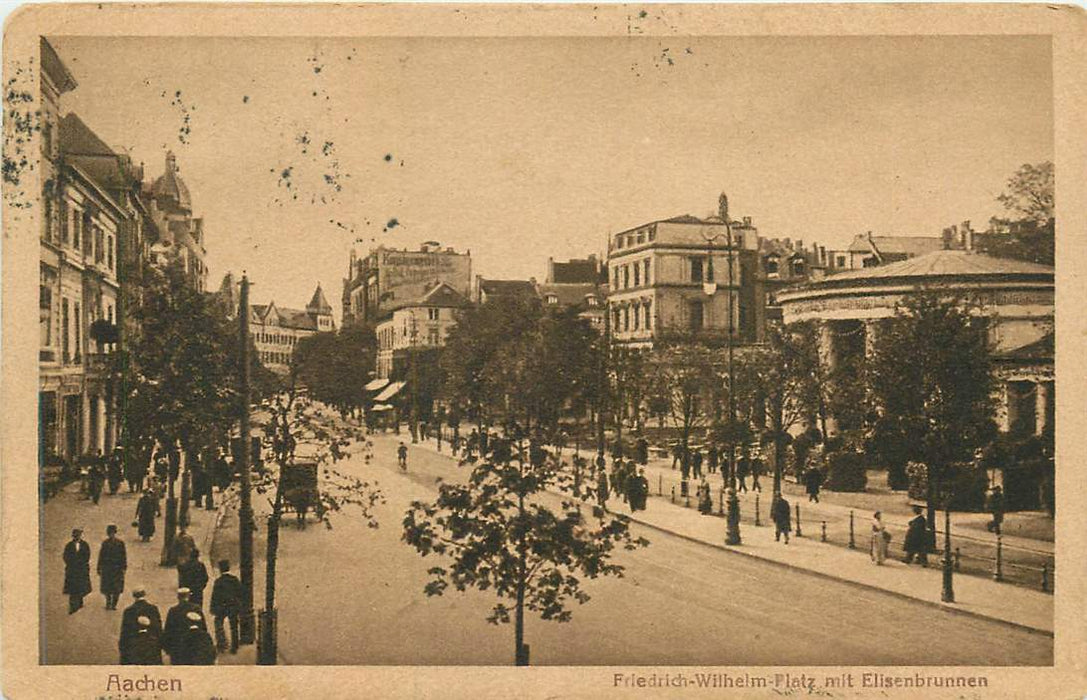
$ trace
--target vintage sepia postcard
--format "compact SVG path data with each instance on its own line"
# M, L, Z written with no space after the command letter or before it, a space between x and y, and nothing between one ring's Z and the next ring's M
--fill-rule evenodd
M1087 13L1072 5L178 4L27 4L6 22L3 47L2 695L12 698L583 698L596 697L1077 698L1087 694L1083 378L1087 154Z

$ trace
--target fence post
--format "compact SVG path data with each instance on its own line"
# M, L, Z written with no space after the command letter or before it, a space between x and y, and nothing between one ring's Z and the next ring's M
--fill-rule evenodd
M821 542L827 542L826 523L825 519L821 524Z
M725 488L723 487L719 489L719 515L724 515L724 496Z
M755 497L755 526L761 526L760 517L760 494L756 492Z
M1044 592L1049 592L1050 586L1050 577L1049 562L1047 561L1043 563L1042 573L1041 590Z
M685 494L685 501L684 506L686 507L690 507L690 489L688 488Z
M956 546L954 553L954 570L957 572L961 570L961 559L960 548Z
M995 563L994 580L999 582L1004 580L1002 568L1003 567L1002 558L1002 537L998 532L997 537Z
M849 521L849 541L848 546L851 550L856 548L855 539L854 515L854 511L850 510Z
M659 474L658 481L658 496L662 496L663 480L663 476Z
M671 502L675 504L675 487L674 484L671 488Z
M796 520L796 537L802 537L800 510L800 504L796 502L795 506Z

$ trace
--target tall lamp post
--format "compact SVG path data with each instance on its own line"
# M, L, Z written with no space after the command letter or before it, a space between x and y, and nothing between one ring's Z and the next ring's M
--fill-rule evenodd
M243 272L239 300L239 353L241 374L240 399L241 403L239 432L241 444L239 452L240 492L239 524L240 534L240 571L243 594L241 611L239 617L241 643L252 644L255 638L253 602L254 593L253 568L253 541L254 519L251 501L250 466L250 385L249 330L249 280Z
M728 288L727 292L728 324L727 369L729 382L728 387L728 411L729 431L727 464L728 468L728 483L727 498L728 506L726 544L737 545L741 543L739 524L740 517L738 496L736 491L735 446L735 426L736 420L735 399L734 344L735 336L733 299L734 273L733 240L730 220L728 214L728 202L726 194L722 193L719 198L719 216L724 224L728 255ZM712 299L717 290L717 284L713 277L713 242L722 235L702 233L708 245L707 271L703 285L704 292Z

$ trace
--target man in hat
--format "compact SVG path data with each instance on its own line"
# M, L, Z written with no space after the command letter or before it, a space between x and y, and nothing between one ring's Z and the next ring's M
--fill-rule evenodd
M117 525L110 524L106 528L107 538L100 547L96 569L100 577L100 589L105 597L107 610L115 610L120 596L124 589L124 579L127 566L127 560L125 544L117 536Z
M205 618L201 608L190 601L190 589L181 586L177 592L178 604L172 607L168 612L162 635L162 648L171 658L171 664L178 665L185 663L189 663L186 651L185 639L188 634L190 625L202 626L205 632L207 627Z
M229 620L231 635L230 654L236 654L239 644L239 616L242 606L243 590L239 579L230 573L230 564L228 560L224 559L217 564L221 575L215 581L211 597L210 610L214 618L215 639L218 650L222 652L226 650L226 638L224 626L224 621Z
M161 664L160 640L162 635L162 626L160 613L157 607L146 600L146 590L142 587L137 587L132 592L134 602L123 611L119 642L120 664Z
M72 540L66 544L63 554L63 558L65 565L65 575L63 592L69 596L69 615L83 607L83 598L92 591L89 572L89 563L91 556L91 552L89 544L82 540L82 529L76 527L72 532Z
M138 527L138 534L143 542L148 542L155 532L155 520L158 509L158 505L152 489L141 494L137 504L136 514L136 523Z
M180 524L180 530L175 538L174 545L176 560L178 566L189 560L196 547L194 538L188 533L186 524Z
M913 509L914 517L909 521L903 547L906 553L904 561L908 565L912 563L915 557L923 567L927 567L929 538L926 519L923 514L921 506L914 504Z
M407 458L408 450L404 442L402 440L397 448L398 464L402 470L407 470Z
M191 592L191 601L202 608L203 600L203 594L209 579L206 565L199 559L200 551L194 548L189 559L182 563L178 563L178 587L188 588Z

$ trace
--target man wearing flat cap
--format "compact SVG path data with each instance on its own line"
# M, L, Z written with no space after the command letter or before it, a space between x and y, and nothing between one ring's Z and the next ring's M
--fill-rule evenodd
M172 665L179 665L191 663L187 656L187 646L184 641L189 634L190 627L194 624L207 632L207 624L201 607L190 601L190 589L183 587L178 589L178 604L172 607L168 612L162 636L162 648L170 656Z
M123 611L119 642L120 664L161 664L160 644L162 633L161 617L158 608L146 600L145 588L138 587L132 591L134 602ZM157 661L136 660L152 658L157 657ZM139 620L147 620L146 624L142 624ZM153 656L150 650L153 645ZM137 637L141 640L137 643Z
M65 576L63 592L69 596L69 615L83 608L83 598L92 591L89 570L89 564L91 557L91 552L89 544L82 540L82 529L76 527L72 532L72 540L66 544L63 554L63 558L65 565Z

